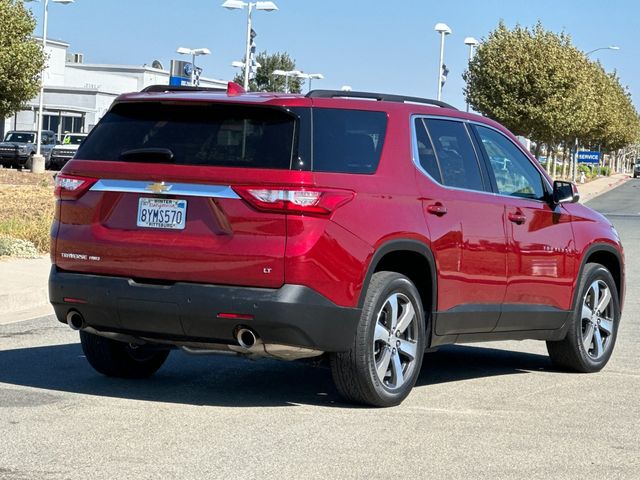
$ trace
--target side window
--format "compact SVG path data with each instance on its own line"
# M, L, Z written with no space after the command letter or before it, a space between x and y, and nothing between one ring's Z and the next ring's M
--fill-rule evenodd
M415 147L418 157L417 159L421 167L434 179L438 182L442 184L442 178L433 147L422 118L416 118L414 122L415 140L416 144Z
M473 190L484 190L479 164L472 144L465 126L462 122L445 120L426 119L426 123L440 167L443 183L448 186Z
M386 112L357 110L313 108L313 171L364 174L375 173L380 159L387 127L387 116Z
M490 161L491 168L494 174L499 194L534 199L543 199L545 195L541 175L528 158L510 140L500 133L492 129L480 126L475 126L486 154Z

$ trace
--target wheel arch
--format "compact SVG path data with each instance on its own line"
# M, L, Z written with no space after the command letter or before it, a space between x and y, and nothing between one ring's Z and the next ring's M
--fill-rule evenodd
M624 296L624 271L621 253L613 246L609 244L600 243L589 246L583 254L577 279L572 305L572 309L575 308L579 293L578 289L579 279L582 277L585 266L589 263L597 263L603 265L611 274L615 282L617 291L620 308L622 307Z
M426 327L428 335L427 344L430 344L432 332L432 324L431 319L437 305L437 282L435 258L427 245L417 240L399 239L386 242L376 250L368 266L358 304L361 309L363 305L367 287L373 274L380 271L393 271L406 276L414 283L421 297L425 314Z

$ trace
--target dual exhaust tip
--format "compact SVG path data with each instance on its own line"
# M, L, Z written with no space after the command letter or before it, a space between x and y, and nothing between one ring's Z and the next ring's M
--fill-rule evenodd
M250 349L258 343L258 338L254 332L248 328L244 327L239 327L236 332L236 340L241 348L248 350ZM67 314L66 321L70 328L77 331L86 328L86 324L83 316L77 310L70 310Z

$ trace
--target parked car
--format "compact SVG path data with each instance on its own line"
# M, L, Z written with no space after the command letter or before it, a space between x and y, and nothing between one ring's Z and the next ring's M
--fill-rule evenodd
M50 297L58 319L79 331L83 352L96 371L109 376L135 378L150 376L161 367L172 348L192 353L232 352L292 360L326 355L338 390L349 401L377 406L397 405L409 394L419 374L425 350L447 344L512 339L545 340L551 360L558 368L591 373L603 368L612 354L620 320L625 285L623 249L615 229L606 218L579 203L576 187L570 182L552 181L511 133L493 120L462 112L434 100L364 92L313 91L305 96L244 92L233 83L226 93L162 86L119 97L56 178L57 206L53 228Z
M74 156L83 140L87 137L87 133L66 133L63 138L61 144L55 146L51 151L50 164L52 168L60 169Z
M5 167L12 167L20 169L25 168L30 169L32 157L36 152L36 147L37 131L8 131L3 142L0 142L0 163ZM42 130L41 154L45 157L45 167L48 169L51 150L55 144L55 132L48 130Z
M639 162L634 165L633 176L633 178L638 178L636 177L640 176L640 162Z

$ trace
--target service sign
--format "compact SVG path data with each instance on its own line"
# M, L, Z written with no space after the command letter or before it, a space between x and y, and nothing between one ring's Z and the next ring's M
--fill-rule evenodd
M600 160L601 153L592 151L578 151L578 162L580 163L599 164Z

